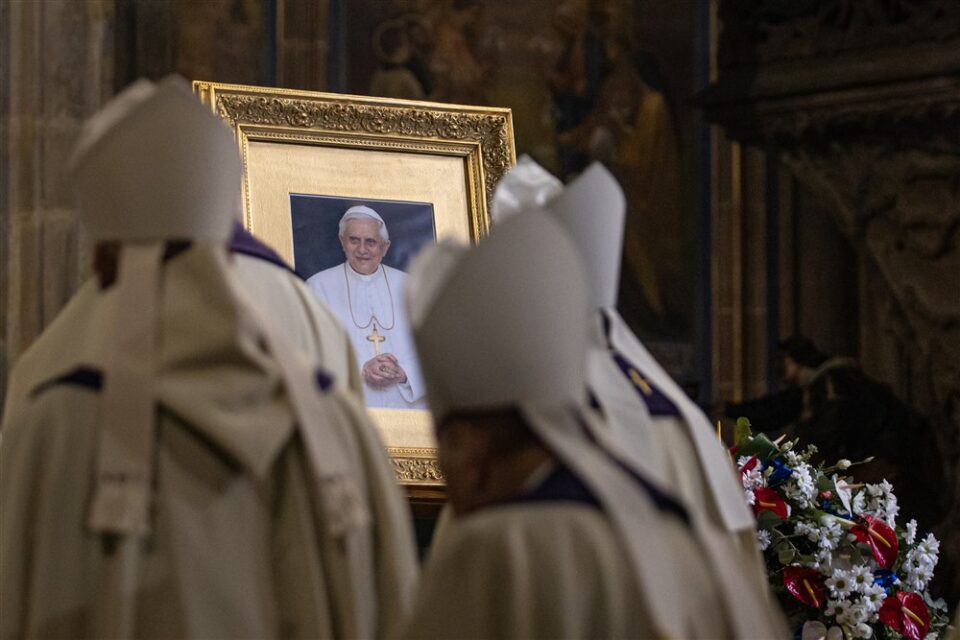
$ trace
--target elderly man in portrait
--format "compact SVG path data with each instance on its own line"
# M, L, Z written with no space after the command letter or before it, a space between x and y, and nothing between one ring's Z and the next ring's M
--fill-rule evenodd
M381 263L390 247L389 233L381 216L369 207L360 205L349 208L340 220L339 237L346 259L343 263L316 273L307 280L307 284L341 319L350 337L361 371L367 405L374 408L426 409L425 391L411 339L409 327L402 302L406 273Z

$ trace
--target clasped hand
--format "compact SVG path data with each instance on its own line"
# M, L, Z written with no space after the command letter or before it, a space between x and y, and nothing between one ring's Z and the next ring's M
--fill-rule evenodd
M381 388L406 382L407 376L396 357L390 353L386 353L375 356L362 365L362 375L364 380L373 387L377 388Z

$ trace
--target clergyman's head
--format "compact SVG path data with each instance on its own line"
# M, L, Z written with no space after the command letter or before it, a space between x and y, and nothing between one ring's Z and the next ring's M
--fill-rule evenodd
M438 462L445 477L447 497L456 515L464 515L487 505L499 502L522 492L525 482L536 468L552 458L516 410L512 409L466 412L458 412L448 416L437 429L437 452Z
M389 236L384 221L374 210L363 205L349 208L341 219L339 229L339 238L347 261L353 270L364 275L370 275L378 269L390 246Z

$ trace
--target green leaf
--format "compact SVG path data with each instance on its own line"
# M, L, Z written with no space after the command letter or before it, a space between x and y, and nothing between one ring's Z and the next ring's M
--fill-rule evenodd
M764 529L771 530L780 525L783 521L776 514L771 511L762 511L757 518L757 527L760 529Z
M752 437L752 433L750 421L746 417L741 417L736 421L734 444L739 448L747 445L750 441Z
M739 447L738 454L744 456L756 455L763 460L767 460L779 454L779 448L763 434L759 434L754 436L745 444Z
M776 549L779 562L783 565L791 563L796 556L796 551L790 544L781 544Z

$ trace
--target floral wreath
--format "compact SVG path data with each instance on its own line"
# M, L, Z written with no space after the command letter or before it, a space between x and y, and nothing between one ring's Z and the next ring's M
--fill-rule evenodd
M943 599L933 599L927 590L939 558L939 541L930 533L918 539L916 520L910 520L903 529L897 525L898 503L891 484L885 480L877 484L857 484L844 472L857 464L869 462L872 458L854 463L844 459L831 466L812 466L809 461L817 449L810 444L801 453L793 449L799 441L772 441L762 434L753 435L748 419L737 420L735 444L729 451L736 461L746 499L757 519L757 540L764 557L771 588L778 595L792 624L800 629L798 637L833 640L865 638L928 640L937 637L947 624L947 607Z

